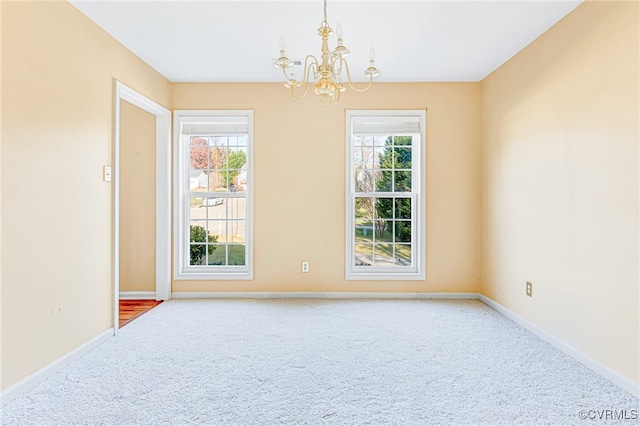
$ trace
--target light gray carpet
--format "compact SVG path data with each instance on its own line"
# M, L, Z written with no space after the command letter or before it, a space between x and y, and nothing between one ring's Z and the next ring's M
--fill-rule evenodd
M3 425L134 425L463 425L539 425L640 424L640 420L581 420L580 410L625 410L628 418L638 407L638 400L478 301L330 300L221 300L191 301L175 300L163 304L123 328L120 334L25 394L3 407L2 420Z

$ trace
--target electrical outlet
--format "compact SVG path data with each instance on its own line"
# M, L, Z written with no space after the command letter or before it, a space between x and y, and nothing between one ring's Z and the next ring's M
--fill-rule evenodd
M302 264L301 269L303 273L309 273L310 271L310 263L307 261L303 261Z
M532 297L532 283L527 281L526 284L526 295L530 297Z

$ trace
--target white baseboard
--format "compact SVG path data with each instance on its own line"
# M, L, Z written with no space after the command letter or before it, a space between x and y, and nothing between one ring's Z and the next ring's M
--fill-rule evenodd
M613 383L636 397L640 399L640 384L634 382L576 349L564 341L554 336L528 321L512 311L484 295L480 295L479 299L484 303L498 312L507 317L555 347Z
M65 367L77 359L81 357L114 336L114 329L110 328L77 348L73 350L47 366L14 384L2 392L0 396L1 405L4 405L16 397L30 389L47 378Z
M119 291L119 300L156 300L156 291Z
M302 298L307 299L436 299L477 300L481 297L479 293L449 293L427 292L172 292L172 298L177 299L298 299Z

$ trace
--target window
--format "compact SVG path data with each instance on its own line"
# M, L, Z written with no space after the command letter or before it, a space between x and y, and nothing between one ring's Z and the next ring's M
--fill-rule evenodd
M346 228L347 232L346 279L383 279L425 279L424 255L425 249L424 225L425 221L425 111L347 111L347 209Z
M176 111L174 117L175 140L177 145L176 168L176 223L175 274L177 279L252 279L252 197L253 189L252 162L253 111Z

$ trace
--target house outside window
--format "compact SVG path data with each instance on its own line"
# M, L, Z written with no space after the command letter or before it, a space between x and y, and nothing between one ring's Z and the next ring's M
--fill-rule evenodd
M192 280L241 279L253 279L252 214L253 190L253 111L203 111L174 111L174 126L176 150L175 206L176 210L175 233L175 278Z
M346 278L353 280L385 279L390 280L425 280L425 140L426 111L368 111L347 111L347 126L346 241Z

